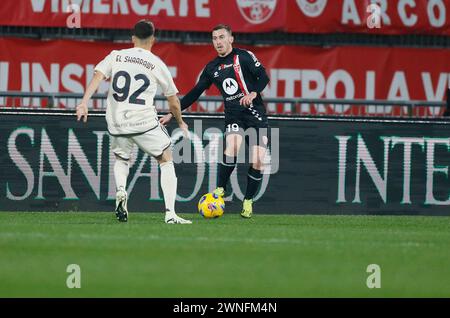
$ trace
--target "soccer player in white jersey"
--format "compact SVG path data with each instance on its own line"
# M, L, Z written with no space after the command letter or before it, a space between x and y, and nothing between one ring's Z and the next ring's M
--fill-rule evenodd
M142 20L135 25L132 38L134 47L129 49L113 51L102 61L96 66L94 76L87 88L82 101L77 107L76 111L78 120L82 119L86 123L88 115L88 102L99 86L103 79L112 78L107 98L106 119L109 133L112 137L112 149L115 155L114 175L117 188L116 201L116 216L119 221L128 222L126 182L129 172L129 161L134 143L143 151L156 158L160 166L161 174L161 183L166 209L165 222L169 224L188 224L193 223L180 217L175 213L175 205L177 182L170 146L171 140L165 128L159 123L154 103L154 99L158 84L168 100L170 111L174 116L179 126L187 137L188 127L184 122L181 115L180 102L177 96L178 91L166 65L163 61L150 51L154 42L154 26L149 20Z

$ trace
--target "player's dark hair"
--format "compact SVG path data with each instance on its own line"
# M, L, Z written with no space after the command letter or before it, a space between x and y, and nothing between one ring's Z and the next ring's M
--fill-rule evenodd
M230 26L225 24L218 24L218 25L214 27L212 31L216 31L221 29L225 29L230 35L232 35L232 31Z
M135 24L133 31L133 35L142 40L148 39L150 37L154 35L155 29L153 23L149 20L142 20Z

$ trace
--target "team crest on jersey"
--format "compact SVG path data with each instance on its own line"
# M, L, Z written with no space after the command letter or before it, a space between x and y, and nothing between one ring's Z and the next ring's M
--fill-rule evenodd
M241 69L240 64L235 64L234 66L233 64L234 71L237 73L241 72Z
M236 93L238 90L238 83L232 78L227 78L223 81L222 85L223 89L228 95L232 95Z
M277 0L236 0L240 11L243 17L249 22L253 24L260 24L266 21L271 17L275 10L277 4Z
M321 15L327 4L327 0L297 0L297 3L299 7L304 14L309 17L317 17Z

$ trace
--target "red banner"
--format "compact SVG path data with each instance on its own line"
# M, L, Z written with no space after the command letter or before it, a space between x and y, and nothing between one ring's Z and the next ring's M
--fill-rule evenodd
M289 32L318 33L354 32L358 33L399 34L411 33L422 34L443 34L450 35L450 0L349 0L296 0L288 2L286 30Z
M450 82L450 49L427 49L360 47L344 47L326 48L291 46L269 46L267 47L245 47L255 53L266 69L270 79L270 83L264 92L265 97L341 98L350 99L413 100L443 101ZM69 92L82 93L89 80L92 78L94 66L112 50L126 48L128 44L118 44L61 40L57 41L47 41L16 39L0 39L0 91L49 92ZM181 95L185 94L193 87L205 65L217 55L211 45L186 45L170 43L157 43L153 51L165 61L173 75ZM350 113L351 107L329 107L313 105L303 105L298 111L309 113ZM221 110L220 103L201 103L194 106L192 110L203 111ZM269 113L289 113L293 110L287 105L268 104ZM387 113L386 109L381 107L367 108L368 113ZM100 93L106 92L109 84L105 82L100 89ZM206 95L218 95L217 90L212 88ZM60 106L72 108L76 105L69 102Z
M236 32L261 32L282 29L285 23L286 9L284 0L230 0L224 1L204 0L111 0L20 0L19 5L17 0L2 0L0 11L0 25L39 26L51 27L112 28L131 29L137 21L145 18L153 21L157 29L166 30L209 31L216 25L220 23L229 24Z
M157 28L162 30L209 31L218 23L227 23L237 32L264 32L280 30L290 32L313 33L326 33L347 32L389 34L417 33L450 35L450 0L297 0L152 0L22 0L3 0L0 9L0 25L35 26L49 27L112 28L129 29L137 21L144 18L153 20Z

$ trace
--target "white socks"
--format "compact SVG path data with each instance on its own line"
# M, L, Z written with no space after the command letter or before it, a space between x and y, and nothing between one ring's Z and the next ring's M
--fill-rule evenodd
M163 192L164 200L166 208L166 216L169 212L171 214L175 214L175 204L177 188L177 178L175 172L174 165L172 161L171 161L160 164L161 178L161 187Z
M126 188L126 184L129 172L129 166L128 161L125 161L121 159L116 158L115 164L114 167L114 175L117 189L123 187L124 191Z
M161 187L163 192L164 200L166 208L166 215L175 215L175 204L177 188L177 178L175 172L174 165L172 161L171 161L160 164L161 178ZM126 184L129 172L129 166L128 162L121 159L116 159L114 167L114 173L116 185L117 189L121 188L126 189Z

